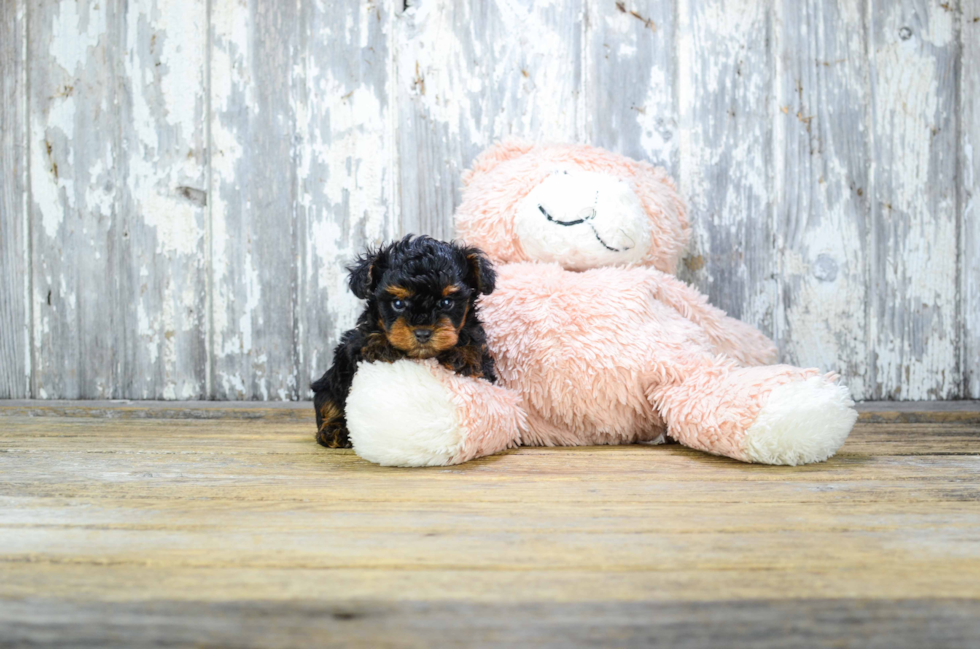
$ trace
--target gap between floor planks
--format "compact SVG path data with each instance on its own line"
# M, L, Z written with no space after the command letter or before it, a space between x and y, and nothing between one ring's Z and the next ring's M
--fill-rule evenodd
M111 400L24 400L0 400L0 416L48 416L95 417L129 419L147 418L178 419L256 419L313 420L312 403L307 401L290 402L230 401L155 401ZM924 423L929 422L980 422L980 400L958 401L870 401L856 404L860 422Z

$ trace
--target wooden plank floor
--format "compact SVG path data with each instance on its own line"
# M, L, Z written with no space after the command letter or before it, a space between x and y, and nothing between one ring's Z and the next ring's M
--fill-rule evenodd
M308 408L192 405L196 420L170 405L0 404L0 646L501 646L804 646L905 647L980 646L980 408L976 403L898 411L869 406L841 453L827 463L797 468L746 465L673 446L522 449L453 468L393 469L369 465L349 451L328 451L313 444Z

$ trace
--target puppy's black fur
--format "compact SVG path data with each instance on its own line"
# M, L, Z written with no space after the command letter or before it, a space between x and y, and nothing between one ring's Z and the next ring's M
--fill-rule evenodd
M483 378L495 383L493 360L488 353L484 331L474 307L478 295L492 293L496 275L490 262L480 249L434 240L428 236L411 236L361 255L349 269L349 287L356 297L368 302L354 329L346 332L334 352L333 366L312 385L317 421L317 443L330 448L350 447L345 415L345 404L359 360L394 362L404 358L435 358L442 365L460 374Z

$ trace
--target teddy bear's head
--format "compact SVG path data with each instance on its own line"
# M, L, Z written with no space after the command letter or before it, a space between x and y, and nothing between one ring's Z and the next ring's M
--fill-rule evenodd
M554 262L571 271L614 265L650 265L666 272L673 272L690 236L685 207L672 182L661 168L587 145L535 144L509 139L484 151L463 176L465 188L456 216L457 232L468 244L480 247L497 262L537 261Z

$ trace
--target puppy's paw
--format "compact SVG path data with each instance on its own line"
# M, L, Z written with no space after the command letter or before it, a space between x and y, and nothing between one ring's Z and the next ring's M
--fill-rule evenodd
M316 440L318 444L327 448L351 448L347 427L342 409L330 400L317 395L315 402L317 409L317 427Z
M354 450L362 458L381 465L412 467L449 465L460 455L466 433L449 389L434 376L427 365L407 360L391 363L359 363L346 404L347 425Z
M352 448L348 431L343 424L332 424L326 423L318 429L316 436L316 440L318 444L327 448Z

